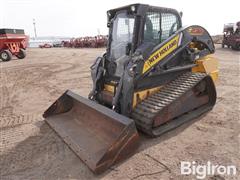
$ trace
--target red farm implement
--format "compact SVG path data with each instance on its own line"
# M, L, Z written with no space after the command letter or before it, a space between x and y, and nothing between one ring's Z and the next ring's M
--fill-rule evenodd
M107 45L107 40L108 42L107 36L99 35L97 36L95 36L95 47L94 45L95 48L104 47Z
M2 59L4 61L8 61L12 59L12 56L16 56L18 59L22 59L25 58L26 54L25 50L26 50L28 38L24 33L24 30L18 29L0 29L0 59Z
M103 35L100 35L92 37L88 36L76 38L73 38L69 41L63 41L63 47L67 47L80 48L98 48L105 47L107 45L108 37Z

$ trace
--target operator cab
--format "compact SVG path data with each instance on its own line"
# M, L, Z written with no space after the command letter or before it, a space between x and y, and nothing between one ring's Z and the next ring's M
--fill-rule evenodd
M124 66L137 49L145 56L149 55L153 48L163 42L175 33L182 26L181 22L181 18L179 14L176 10L167 8L162 8L141 4L135 4L111 10L108 11L109 42L107 50L107 54L106 59L110 62L108 68L111 76L120 77L124 70Z

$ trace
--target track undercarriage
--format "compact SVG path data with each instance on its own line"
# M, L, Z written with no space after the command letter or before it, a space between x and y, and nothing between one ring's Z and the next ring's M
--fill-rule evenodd
M189 72L182 75L175 80L174 80L163 87L158 92L151 95L140 103L133 111L131 115L139 129L144 132L151 136L158 136L172 129L173 129L190 120L197 117L205 112L211 110L215 103L216 99L216 93L214 84L210 76L203 73L193 73Z

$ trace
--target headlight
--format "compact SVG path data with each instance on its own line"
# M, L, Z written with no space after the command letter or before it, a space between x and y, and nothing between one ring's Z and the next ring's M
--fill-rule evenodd
M133 65L133 66L129 68L129 72L128 70L129 75L133 77L135 74L136 68L136 64Z
M135 12L136 9L135 6L131 6L131 11L134 12Z

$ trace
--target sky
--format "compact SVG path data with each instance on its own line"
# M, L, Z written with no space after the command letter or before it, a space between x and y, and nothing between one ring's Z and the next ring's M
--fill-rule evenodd
M0 28L15 28L24 29L26 34L30 35L32 37L34 36L33 19L35 19L38 36L64 36L69 37L92 36L97 35L100 31L100 34L108 34L106 12L108 9L117 8L117 7L135 3L142 3L156 6L173 8L183 12L183 25L200 25L204 27L209 31L211 35L222 34L224 23L230 23L240 21L240 0L200 0L196 1L192 0L113 0L0 0Z

